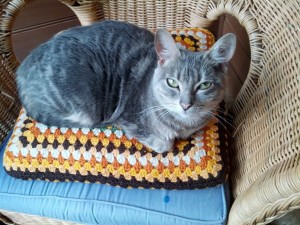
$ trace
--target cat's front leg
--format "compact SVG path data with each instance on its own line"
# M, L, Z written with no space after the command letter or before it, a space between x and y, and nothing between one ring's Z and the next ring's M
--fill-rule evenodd
M193 134L197 131L201 129L199 128L195 128L193 129L187 129L187 130L185 129L178 132L177 140L178 139L182 139L184 140L190 138L192 134Z
M120 121L122 122L120 127L124 129L126 137L129 139L136 138L136 139L147 147L153 150L158 153L161 153L169 151L173 149L174 139L168 138L163 138L157 134L156 135L149 132L145 131L145 129L140 129L140 127L135 124L131 123L129 123L126 121Z
M138 139L138 140L146 146L150 148L156 152L158 153L162 153L173 150L174 140L169 140L163 139L155 135L148 135L150 136L146 137Z

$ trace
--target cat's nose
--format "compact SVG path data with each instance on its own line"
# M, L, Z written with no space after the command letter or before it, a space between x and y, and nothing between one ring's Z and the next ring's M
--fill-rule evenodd
M193 104L189 104L181 103L180 104L185 111L187 111L192 105Z

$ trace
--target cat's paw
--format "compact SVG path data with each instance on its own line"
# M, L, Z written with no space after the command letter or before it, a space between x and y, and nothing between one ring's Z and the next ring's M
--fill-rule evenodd
M198 128L188 129L188 130L186 129L179 131L177 136L176 138L178 139L185 140L191 137L195 132L200 130L202 128L200 127Z
M136 138L137 140L148 148L158 153L162 153L170 151L173 149L174 139L172 140L168 139L164 139L156 135L152 134L145 134L141 135L140 133L130 132L132 131L127 129L125 132L126 137L129 139Z
M173 149L173 144L169 144L169 143L167 144L162 144L156 147L156 146L152 148L151 149L156 152L158 153L162 153L172 151Z
M161 139L157 137L152 137L150 138L145 139L147 140L140 141L144 144L149 148L158 153L162 153L167 152L172 150L173 148L174 141L166 140Z

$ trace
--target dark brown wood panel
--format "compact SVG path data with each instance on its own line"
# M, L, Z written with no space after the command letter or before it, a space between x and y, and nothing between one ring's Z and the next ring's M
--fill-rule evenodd
M242 42L240 38L239 33L235 33L231 28L225 20L223 32L226 33L234 33L237 35L237 42L236 51L231 61L231 64L235 70L239 78L243 83L248 73L250 64L250 58L249 56L242 46Z
M20 62L29 54L29 52L40 44L48 40L54 35L59 32L68 28L80 25L79 21L73 11L61 2L57 0L36 0L29 3L20 13L17 17L14 25L12 34L13 48L16 55Z
M236 97L242 85L242 83L239 78L237 74L232 65L229 65L228 70L228 74L227 72L228 78L228 85L231 87L227 88L226 97L227 99L232 100Z
M40 44L48 40L54 35L57 33L70 27L73 27L79 25L79 21L77 19L73 19L68 21L62 22L55 24L44 26L40 28L30 30L14 34L12 40L13 38L13 48L16 55L19 61L21 61L29 54L31 50L38 46Z
M232 60L231 59L231 64L236 72L239 78L243 83L246 78L249 70L250 64L250 48L248 36L245 30L238 22L234 17L227 15L226 14L225 18L223 30L223 34L232 32L236 34L237 38L237 46L235 54Z
M16 20L14 26L14 32L19 32L25 29L31 29L37 26L41 26L46 23L57 23L57 21L64 20L70 18L74 19L76 17L72 10L62 3L57 0L36 0L29 3L23 11L21 11Z
M223 35L227 33L234 33L237 38L237 46L235 54L230 63L228 70L228 84L227 97L231 98L235 98L239 91L248 74L250 63L250 46L248 36L245 30L234 17L226 14L220 17L219 30L218 34L219 38Z
M240 24L237 19L230 15L226 15L225 20L226 25L230 27L230 31L231 30L235 33L236 33L241 45L244 49L245 53L250 57L250 47L249 38L247 33L245 29Z
M218 39L219 29L220 24L223 24L223 21L219 20L214 21L208 28L205 29L207 29L214 34L215 38Z
M217 34L218 38L218 39L222 36L223 36L224 33L223 32L224 25L225 19L225 15L221 15L223 16L220 16L219 21L218 32L218 36Z

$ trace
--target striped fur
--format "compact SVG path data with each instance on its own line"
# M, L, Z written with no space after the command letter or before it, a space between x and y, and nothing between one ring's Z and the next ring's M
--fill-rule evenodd
M187 137L199 128L203 127L223 98L225 81L226 64L232 56L235 46L235 37L232 35L219 42L209 51L205 53L193 53L178 49L167 32L160 30L155 35L146 30L127 23L112 21L106 21L94 24L90 26L73 28L60 33L44 44L35 49L23 62L17 70L17 82L20 99L29 116L47 125L62 127L95 127L113 124L119 126L131 137L135 137L144 144L158 152L165 152L172 148L174 139L178 137ZM169 87L166 82L167 78L176 79L181 86L177 89ZM199 91L197 87L201 82L209 82L213 83L212 87L204 91ZM181 105L183 102L192 104L188 110L184 110Z

